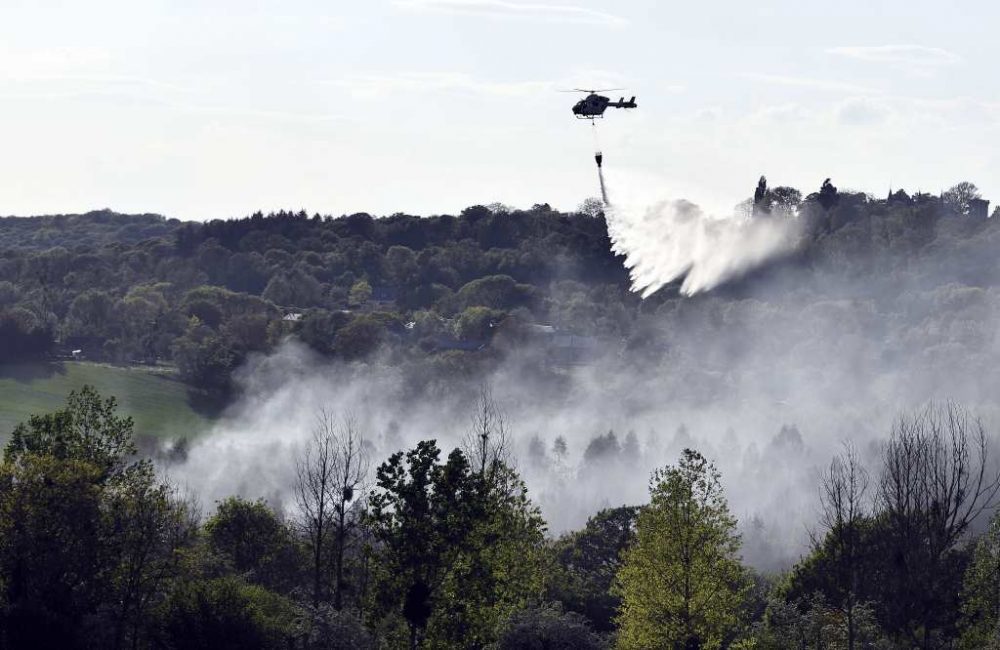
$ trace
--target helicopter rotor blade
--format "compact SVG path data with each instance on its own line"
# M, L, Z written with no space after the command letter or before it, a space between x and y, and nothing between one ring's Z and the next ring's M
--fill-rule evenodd
M609 88L607 89L577 89L565 90L561 89L556 92L579 92L593 94L600 92L607 92L611 91L624 90L624 88Z

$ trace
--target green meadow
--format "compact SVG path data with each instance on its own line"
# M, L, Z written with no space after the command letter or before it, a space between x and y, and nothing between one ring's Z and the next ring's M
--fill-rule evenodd
M135 421L135 431L138 436L173 437L193 437L207 429L217 408L205 401L166 371L143 368L122 367L86 362L60 362L7 365L0 365L0 438L5 438L18 423L26 420L29 415L52 411L63 406L68 393L90 383L104 396L115 396L118 400L120 411L133 417Z

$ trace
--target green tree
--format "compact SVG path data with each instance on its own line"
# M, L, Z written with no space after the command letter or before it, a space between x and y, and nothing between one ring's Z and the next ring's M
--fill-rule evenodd
M377 470L377 489L371 497L370 530L384 551L379 588L382 613L397 612L408 624L411 648L426 641L432 647L484 647L497 641L497 632L513 613L540 599L545 575L544 522L529 498L524 483L511 468L508 453L509 442L503 413L485 389L478 402L464 451L454 450L443 465L438 460L440 453L434 441L425 441L409 452L395 454Z
M482 509L478 518L472 522L460 556L442 583L440 605L431 623L430 638L440 645L475 647L484 647L496 641L496 632L510 615L541 598L544 586L544 523L536 507L530 501L524 483L507 464L499 464L490 472L473 474L481 491Z
M262 298L281 306L288 307L306 308L316 306L320 299L322 292L322 288L320 284L313 276L299 268L273 275L262 294Z
M300 606L300 613L296 625L297 629L296 638L302 641L303 650L365 650L375 647L371 634L364 626L355 613L344 610L339 611L328 604L322 604L318 607Z
M54 344L53 335L51 329L32 313L25 309L17 307L0 311L0 361L8 362L34 358L44 358L49 352Z
M230 341L214 331L195 317L192 317L184 334L175 341L172 347L173 357L182 379L200 388L224 393L230 389L232 372L240 362L240 356L233 348Z
M117 323L113 313L114 301L107 292L95 289L91 289L79 294L72 302L66 319L67 333L71 336L104 339L113 335L112 328L112 323Z
M501 459L502 444L493 445L491 435L501 438L492 419L487 425L490 435L479 439L484 454L473 451L471 458L456 448L444 463L439 462L440 453L434 441L421 441L414 450L393 455L377 472L377 489L371 497L370 528L381 551L378 599L381 618L396 615L406 622L411 648L426 643L433 647L483 647L496 641L496 634L508 617L542 593L544 524L528 498L523 482Z
M433 630L437 638L454 644L464 643L475 647L493 643L496 631L513 612L537 601L542 595L545 572L544 523L537 508L530 501L525 484L512 468L511 447L506 414L494 399L488 386L482 386L464 444L465 455L478 490L481 509L468 531L467 549L443 587L445 606L438 617Z
M115 399L104 400L89 386L70 394L66 408L48 415L34 416L16 428L5 450L0 476L0 583L3 587L2 629L12 647L110 647L137 646L148 631L149 613L163 594L165 584L177 571L176 550L191 542L193 527L183 506L174 500L168 487L157 483L150 462L135 459L131 418L117 416Z
M547 589L549 596L560 602L569 610L584 615L599 632L611 632L614 628L614 618L621 603L620 597L611 591L614 579L621 567L624 554L634 542L636 521L639 508L623 506L617 508L605 509L590 517L583 529L561 536L552 546L555 564Z
M509 275L493 275L474 280L463 286L454 297L457 308L462 309L473 306L482 306L497 309L510 309L525 304L531 297L531 286L519 284Z
M161 642L167 648L181 650L282 650L291 646L296 611L291 602L257 585L249 585L233 576L208 580L201 580L184 583L173 593L164 605L161 617Z
M837 188L832 184L830 179L826 178L822 184L820 190L817 194L811 195L825 210L829 210L835 206L839 200L839 194Z
M1000 514L994 516L987 531L976 542L973 556L965 575L962 598L962 627L961 646L970 650L982 648L1000 648Z
M224 319L224 315L222 309L216 302L210 300L200 299L189 301L185 304L185 315L189 317L193 317L206 326L213 329L218 329Z
M112 561L110 602L115 606L111 613L113 635L106 645L116 648L139 647L151 636L150 623L151 613L161 600L168 584L182 573L179 550L193 546L197 535L196 518L186 504L177 500L169 486L158 483L150 463L142 462L127 470L126 476L111 483L104 496L105 517L103 545Z
M243 353L254 352L265 352L269 347L271 340L268 328L271 322L267 317L261 314L235 315L223 324L220 333L222 338L231 342L233 348Z
M769 215L771 211L772 201L772 197L768 188L765 176L761 176L755 191L753 199L752 215L755 216Z
M98 470L100 479L105 481L112 477L119 477L134 463L133 418L117 415L117 402L114 397L103 399L92 386L85 386L78 392L70 392L65 408L50 414L30 416L28 422L20 424L15 428L4 451L4 462L15 463L29 455L48 456L58 460L76 460L88 463Z
M377 489L371 496L370 527L382 550L380 569L380 598L382 610L401 614L409 630L409 646L414 649L421 643L436 606L442 584L467 547L472 523L482 515L481 493L464 454L458 450L453 451L444 465L439 462L440 452L434 441L421 441L412 451L394 454L378 468L376 476Z
M354 308L358 308L363 306L371 299L373 291L370 283L366 280L362 279L353 284L350 290L348 300L349 305Z
M158 355L159 340L170 323L166 315L169 309L167 302L161 291L163 287L152 285L143 285L132 288L124 298L116 303L115 311L122 337L133 355L151 361L155 360Z
M502 311L480 306L473 306L465 309L456 319L455 328L457 336L462 340L477 341L488 341L492 336L495 326L499 324L506 313Z
M101 532L101 469L86 461L57 459L52 456L29 454L14 463L7 461L0 472L0 568L3 590L0 630L4 647L20 648L39 647L85 648L84 621L95 614L110 586L103 570L109 563Z
M413 250L405 246L390 246L386 252L384 261L385 273L386 278L396 287L404 287L410 285L417 279L418 271L417 259Z
M672 648L678 650L722 647L733 639L741 625L741 607L749 582L738 555L740 543L735 518L730 515L717 470L698 452L686 448L677 467L667 467L654 473L650 483L651 502L638 516L636 543L625 553L625 561L617 577L615 589L622 599L618 645L623 648Z
M263 500L250 501L237 497L230 497L219 503L216 512L204 525L205 537L209 550L220 559L229 571L234 571L250 582L281 593L287 593L293 588L301 574L301 551L288 527Z
M787 650L792 647L801 650L847 650L854 639L855 646L873 650L892 647L881 634L871 607L861 604L855 606L852 631L841 608L830 606L821 593L817 592L795 603L789 602L777 596L773 596L768 604L762 620L755 624L753 630L743 641L743 645L733 647L753 648L757 650Z
M338 330L352 320L351 314L340 311L332 312L315 308L305 313L298 324L297 335L302 341L321 354L331 354L334 349L334 342Z
M337 331L334 341L334 346L340 355L349 360L362 359L376 350L384 340L386 331L384 325L376 318L369 314L363 314L358 316Z
M607 647L605 640L593 631L584 617L572 612L564 612L558 605L544 604L540 606L518 611L508 620L496 645L497 650L519 650L539 648L550 650L600 650Z

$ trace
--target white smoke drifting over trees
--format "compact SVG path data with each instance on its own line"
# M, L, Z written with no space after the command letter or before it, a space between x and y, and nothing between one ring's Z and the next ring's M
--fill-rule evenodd
M600 338L599 355L582 365L553 364L544 345L524 343L504 352L446 353L410 361L376 358L350 364L324 358L291 341L270 355L252 357L239 376L243 397L210 433L193 441L186 461L169 467L170 474L208 503L231 494L265 498L290 508L296 457L319 411L354 414L369 440L373 465L423 439L437 439L443 451L459 446L469 430L481 383L488 383L507 416L518 467L554 533L581 526L600 507L645 503L650 470L675 462L682 448L693 447L718 464L734 514L740 518L746 560L762 568L786 567L806 547L808 528L818 522L820 472L850 439L864 462L874 462L895 418L933 401L955 400L983 418L989 432L996 433L1000 412L1000 268L996 261L1000 227L951 216L931 221L893 213L863 220L845 198L838 212L815 212L811 242L777 266L762 268L741 283L691 297L664 290L642 302L619 338ZM787 232L745 235L741 229L719 233L690 212L676 216L705 247L677 257L688 262L691 294L762 259L763 254L738 253L743 261L714 261L708 242L736 251L748 241L764 242L757 250L780 251ZM470 376L458 371L469 357L484 360L482 369ZM655 283L685 265L676 261L650 276Z

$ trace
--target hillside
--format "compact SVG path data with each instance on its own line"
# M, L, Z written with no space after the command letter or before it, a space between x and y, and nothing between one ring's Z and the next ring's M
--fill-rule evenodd
M146 239L169 236L181 225L177 219L169 220L154 214L129 215L116 213L106 209L79 214L38 216L34 217L0 217L0 241L4 248L34 250L43 250L55 247L65 247L71 249L92 248L115 244L133 245Z
M949 286L992 287L1000 280L994 253L1000 221L970 214L968 197L895 194L882 199L826 187L805 197L794 188L777 187L760 196L752 219L799 219L804 230L796 252L702 297L679 302L675 286L666 287L644 302L631 292L622 260L611 253L604 216L591 205L586 212L560 213L543 204L521 211L497 205L470 207L457 216L326 216L287 212L205 223L182 223L150 215L121 215L105 212L47 217L0 219L0 362L39 359L80 349L87 359L120 363L172 362L190 384L223 393L232 389L232 372L253 352L268 352L291 335L322 355L347 360L362 359L381 349L394 364L433 362L448 354L446 366L474 371L524 342L541 338L570 349L567 355L553 348L544 358L564 361L658 342L651 350L677 344L675 316L722 299L738 311L746 297L781 302L796 295L801 303L838 298L863 299L893 291L929 290ZM903 305L879 303L889 320ZM813 280L824 278L822 290Z
M1000 422L997 320L1000 315L1000 223L946 196L894 194L884 199L824 187L813 195L778 187L749 207L747 218L792 221L800 234L793 249L710 291L687 297L674 282L642 301L631 291L628 274L610 249L605 215L476 206L457 216L327 217L285 213L221 222L172 224L119 215L84 243L34 248L16 242L92 218L36 218L0 244L0 426L58 407L64 392L90 382L136 417L140 446L173 480L218 509L197 539L225 539L225 513L266 526L261 532L233 523L234 540L272 540L281 551L255 554L284 564L239 572L292 599L303 595L305 537L271 509L294 513L303 451L324 438L337 445L359 434L378 482L366 501L375 517L358 520L384 552L396 540L428 534L423 522L400 538L390 530L393 494L418 495L411 485L430 485L427 473L462 483L433 488L431 495L490 494L461 451L482 425L489 454L510 454L515 498L498 500L483 558L505 548L492 575L509 575L510 556L539 561L531 576L512 576L511 588L541 590L574 620L606 633L616 630L619 595L608 588L623 568L622 544L637 544L635 517L665 502L645 490L664 490L675 467L711 490L723 511L735 571L754 579L743 606L763 647L784 648L821 620L828 629L843 630L830 604L843 593L833 562L842 531L818 498L850 472L870 472L872 490L887 495L910 449L922 449L922 471L972 475L993 463L983 423ZM871 499L857 516L859 560L868 638L902 638L897 647L913 647L914 612L939 612L918 627L956 634L967 577L977 565L965 549L987 520L957 519L933 564L924 553L939 532L914 536L908 520L892 516L899 504ZM230 407L208 435L177 449L147 436L191 436L208 418L190 395L211 392L229 397ZM948 509L976 507L1000 491L1000 476L945 496ZM905 485L939 513L932 483L916 472ZM153 362L174 364L189 386L137 367ZM117 240L134 218L141 228L165 228L142 241ZM212 549L213 575L236 576L232 558ZM107 363L44 362L76 353ZM473 527L447 516L443 535ZM69 482L55 503L72 503L77 493ZM527 535L497 544L494 530ZM392 563L379 565L379 577L398 575ZM804 531L816 531L824 546L811 547ZM370 558L356 554L350 580ZM344 596L363 610L369 601L354 593ZM656 533L656 540L672 540L673 527ZM461 512L488 512L473 502ZM49 440L43 426L30 439ZM767 576L792 569L777 583Z
M54 411L63 405L69 392L90 384L103 394L116 396L123 414L134 417L137 432L143 436L170 438L196 437L210 426L212 410L192 400L191 393L182 383L163 374L140 369L129 369L92 363L65 362L61 363L24 363L0 366L0 437L5 438L18 423L26 421L30 415Z

